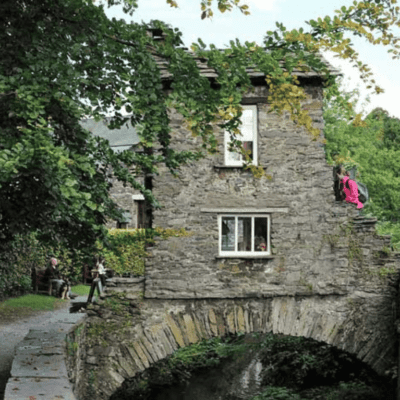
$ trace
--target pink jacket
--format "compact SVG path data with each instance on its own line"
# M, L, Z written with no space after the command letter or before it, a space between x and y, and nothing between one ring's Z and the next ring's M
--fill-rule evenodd
M356 204L358 209L359 209L363 208L363 204L359 201L358 196L358 188L357 184L354 180L350 180L348 176L345 176L342 180L344 187L343 185L343 190L346 196L345 201L349 203L353 203ZM349 189L346 186L346 182L349 180Z

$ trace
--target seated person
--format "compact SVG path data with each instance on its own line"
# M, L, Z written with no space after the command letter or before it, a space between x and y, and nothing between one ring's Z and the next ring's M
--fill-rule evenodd
M358 188L357 183L353 180L349 179L349 174L342 166L337 174L340 184L340 191L342 200L344 200L348 203L356 204L357 208L360 209L364 207L362 203L359 200Z
M45 281L49 282L51 281L55 288L55 290L58 296L61 294L61 288L65 282L64 281L60 276L60 273L57 267L58 262L56 258L55 258L52 254L48 265L45 272L44 277ZM67 295L66 299L70 299L71 298ZM61 298L65 298L65 295L64 297ZM51 295L51 293L48 294Z

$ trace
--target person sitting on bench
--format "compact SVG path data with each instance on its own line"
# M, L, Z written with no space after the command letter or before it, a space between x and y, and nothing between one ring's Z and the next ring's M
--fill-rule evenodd
M60 274L58 269L57 266L58 262L56 258L55 258L52 254L48 265L46 269L44 277L45 281L49 282L51 281L54 286L56 291L56 295L59 296L61 295L61 288L65 282L60 278ZM65 298L65 291L63 294L63 298L70 299L68 292L66 292L67 294ZM51 293L48 294L51 295Z

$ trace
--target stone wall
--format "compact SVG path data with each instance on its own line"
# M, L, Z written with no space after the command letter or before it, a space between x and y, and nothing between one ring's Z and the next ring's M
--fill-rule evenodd
M112 187L110 191L110 196L117 204L121 208L125 210L130 213L130 221L124 228L137 228L138 214L138 198L141 198L142 196L139 191L132 188L129 184L126 186L121 182L114 178L112 180ZM118 228L117 221L112 220L108 220L106 224L107 228ZM149 215L146 222L148 227L150 224ZM143 184L143 178L138 178L139 182Z
M220 154L181 168L180 178L174 178L165 170L153 178L153 191L163 208L153 211L154 225L166 228L185 228L192 235L156 241L147 260L145 277L131 280L115 279L98 304L90 308L85 334L84 370L90 384L80 386L79 377L75 375L82 398L108 399L123 382L174 351L204 338L240 332L269 332L308 337L331 344L353 354L381 374L392 373L396 363L397 349L397 278L400 267L400 255L390 252L390 237L377 235L375 229L376 219L359 216L354 205L335 201L332 168L326 164L323 146L310 140L307 133L293 124L287 115L268 114L267 89L260 86L244 100L246 104L258 104L259 163L271 178L258 179L240 168L223 167L223 132L218 133ZM218 242L217 209L239 209L268 209L271 216L271 235L272 253L269 258L218 258ZM173 140L180 150L192 148L197 142L184 128L178 114L172 114ZM307 105L315 122L322 129L322 88L310 83L306 88L310 96Z
M169 228L184 228L193 234L187 237L158 241L150 251L151 256L146 263L146 298L180 299L195 298L238 298L317 294L321 295L342 294L361 289L370 290L373 285L369 274L376 274L376 254L389 244L389 238L377 238L372 227L370 231L356 234L359 225L374 225L373 220L357 219L352 222L358 213L355 206L334 200L332 167L326 164L324 150L320 143L311 141L309 135L293 123L287 115L268 114L267 89L260 85L243 103L249 104L255 101L258 109L259 163L273 179L255 177L241 168L227 168L223 166L223 132L217 132L220 154L182 168L180 178L174 178L166 172L154 178L153 185L154 194L162 205L162 209L153 211L154 225ZM218 258L218 209L241 209L268 209L271 216L271 233L272 257L265 259ZM310 97L306 105L317 125L322 129L322 87L309 85L306 89ZM172 114L174 141L180 149L187 149L197 141L184 128L178 114Z
M71 336L78 337L84 330L86 315L78 313L72 314L66 308L52 318L50 324L44 324L36 329L30 329L28 334L16 347L10 375L7 384L4 396L4 400L39 399L56 399L75 400L75 389L70 385L71 378L80 383L85 379L84 375L79 375L84 358L85 345L84 336L75 343L68 340ZM66 361L74 357L73 365Z
M85 378L89 383L77 386L80 390L78 399L95 398L100 400L109 398L123 383L125 379L132 377L171 354L180 347L184 347L204 339L238 333L267 332L312 338L327 343L352 354L381 374L392 375L396 368L397 334L393 324L396 319L396 288L390 284L391 280L387 276L382 279L381 291L366 293L356 290L350 295L328 295L280 296L267 298L231 299L197 299L179 300L141 299L142 282L134 282L120 277L114 289L107 289L102 301L90 309L86 327L86 339ZM124 291L117 291L116 287L126 287Z
M73 391L77 399L81 400L85 398L81 395L84 393L89 393L90 383L91 383L90 378L87 373L86 358L86 320L84 320L68 333L65 340L66 344L66 364L68 372L68 378L73 384Z
M124 187L122 182L114 179L112 188L110 191L110 197L117 203L119 207L130 212L132 220L130 224L128 224L128 228L136 228L137 214L137 205L132 199L132 195L137 192L132 188L130 186ZM117 222L111 220L107 222L107 228L117 228Z

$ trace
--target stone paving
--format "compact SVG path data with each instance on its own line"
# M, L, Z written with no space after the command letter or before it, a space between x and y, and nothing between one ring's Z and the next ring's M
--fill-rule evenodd
M5 387L4 400L52 400L57 399L76 400L69 382L64 358L65 346L65 336L73 327L77 323L86 317L86 314L80 313L71 314L67 308L43 314L18 323L0 327L0 343L3 350L0 350L1 364L0 373L5 374L9 371L9 378ZM86 301L87 296L79 296L70 304ZM1 391L0 392L0 399L3 399Z

